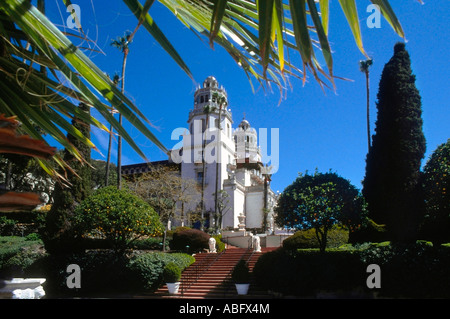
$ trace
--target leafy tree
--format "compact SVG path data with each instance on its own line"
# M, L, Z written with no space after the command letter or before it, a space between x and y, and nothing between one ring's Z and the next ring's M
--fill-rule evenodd
M348 226L350 230L354 230L360 227L365 216L364 202L357 189L347 180L339 176L335 173L321 173L315 172L315 175L301 175L289 186L281 194L275 209L276 215L276 223L280 226L287 226L295 228L299 230L314 228L322 253L326 248L328 231L335 225L343 225Z
M172 240L170 244L171 245L171 249L176 250L191 252L198 252L204 249L208 249L209 245L208 244L211 236L205 232L198 229L185 229L181 228L176 230L173 234Z
M421 212L419 184L421 162L424 156L426 146L425 139L422 129L421 108L421 98L415 84L415 77L412 73L410 57L403 43L397 43L394 48L394 54L383 70L379 86L377 106L378 110L375 133L373 137L373 143L366 160L366 172L363 184L363 193L368 204L370 218L378 224L385 224L391 240L413 240L416 235L417 227Z
M169 165L149 165L148 172L127 177L127 186L132 192L140 197L152 206L159 215L162 222L166 224L170 221L178 220L185 221L184 206L185 204L192 201L197 195L197 183L193 180L188 180L181 178L179 170L177 167Z
M160 236L164 230L157 214L151 206L137 196L126 190L120 190L113 186L109 186L98 190L82 202L76 209L70 221L72 225L75 238L91 237L96 236L111 241L118 250L126 248L129 243L143 236Z
M425 203L425 218L423 227L426 237L439 243L450 241L450 139L445 143L439 145L435 151L431 155L424 168L424 180L423 184Z
M364 73L365 74L366 82L366 113L367 131L368 145L368 149L369 151L371 146L370 129L370 95L369 74L369 69L372 64L373 64L373 59L369 59L364 61L360 61L360 71Z
M221 229L222 229L224 215L230 210L229 204L230 202L228 193L224 190L219 190L218 194L214 193L216 200L217 198L217 209L214 213L214 218L215 224L213 225L216 233Z

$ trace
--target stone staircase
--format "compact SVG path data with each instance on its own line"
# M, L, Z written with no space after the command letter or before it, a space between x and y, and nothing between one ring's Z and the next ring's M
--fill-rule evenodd
M178 294L170 295L165 284L155 292L155 296L167 298L187 298L191 299L210 298L216 299L235 298L251 298L255 299L264 298L268 298L267 292L262 290L252 281L247 295L243 296L237 294L234 284L231 280L231 271L240 259L247 260L250 271L251 272L258 259L262 254L276 248L261 248L261 252L255 252L250 249L230 247L221 253L201 253L194 256L197 261L184 271L181 278L181 285Z

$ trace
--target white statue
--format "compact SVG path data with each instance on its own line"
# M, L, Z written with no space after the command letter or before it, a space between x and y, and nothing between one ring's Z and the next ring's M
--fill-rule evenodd
M255 236L252 237L252 241L254 250L256 252L261 252L260 239L260 237L255 235Z
M216 240L212 237L210 237L209 242L209 252L212 253L216 253Z

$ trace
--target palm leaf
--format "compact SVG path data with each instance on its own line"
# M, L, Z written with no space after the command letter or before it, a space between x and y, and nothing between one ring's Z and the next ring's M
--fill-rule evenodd
M212 15L210 30L210 42L211 46L212 46L214 38L215 38L220 29L220 26L222 22L223 16L224 16L227 3L227 0L216 0L214 4Z
M161 149L167 153L167 149L163 146L149 130L143 122L150 123L141 111L125 96L118 90L104 73L94 64L77 48L43 15L26 1L14 0L8 0L1 3L0 6L29 37L38 48L51 60L56 64L58 69L79 93L82 99L90 105L94 106L113 126L125 140L141 157L145 158L145 156L134 141L117 121L111 115L107 107L101 103L95 95L78 77L69 67L50 47L55 48L72 66L83 78L99 92L130 122Z
M328 36L329 22L329 0L320 0L320 6L321 18L323 26L324 31L327 36Z
M145 8L136 0L123 0L128 7L134 14L146 29L161 46L174 60L187 74L188 76L192 78L191 72L181 57L154 21L152 17L147 12L151 4L148 0Z
M371 2L379 7L382 14L397 34L403 38L405 37L405 35L402 27L400 23L390 5L388 1L384 0L371 0Z
M339 2L352 32L356 43L361 52L367 57L368 57L363 47L363 43L362 38L357 10L355 0L339 0Z
M259 44L261 60L262 65L263 69L263 74L265 74L269 63L269 59L270 49L272 42L271 38L272 28L272 20L273 16L274 0L265 0L263 1L258 1L257 4L259 22L258 24L259 40Z

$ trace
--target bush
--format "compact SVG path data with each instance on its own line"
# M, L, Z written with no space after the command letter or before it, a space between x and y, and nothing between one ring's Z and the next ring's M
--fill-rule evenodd
M45 259L40 262L40 267L45 270L45 276L46 280L44 287L47 296L51 298L70 297L100 297L105 294L118 293L125 293L129 291L128 278L131 275L127 268L129 259L124 255L119 255L113 250L91 250L84 252L79 252L63 254L50 254ZM67 278L69 275L66 268L71 264L75 264L79 266L81 270L81 288L75 288L69 289L67 286Z
M305 296L314 296L318 291L337 290L349 291L365 284L365 279L366 273L359 261L358 255L353 252L339 249L333 249L329 250L325 253L321 253L318 249L305 249L294 252L282 248L271 252L267 253L260 257L255 266L253 271L257 283L268 289L290 295Z
M179 251L193 252L197 252L209 248L209 241L210 235L202 231L195 229L186 229L178 231L173 233L173 237L170 245L171 249Z
M29 240L23 237L16 237L11 236L7 237L0 237L0 277L25 277L30 276L35 273L32 266L40 259L46 255L43 249L43 244L41 240Z
M149 253L137 255L133 257L127 267L131 270L132 274L129 279L130 283L134 290L154 290L164 283L163 276L163 270L168 263L174 263L182 271L195 261L194 257L181 253L160 253L156 252L154 253Z
M129 257L117 254L112 250L92 250L84 253L73 253L62 255L50 255L40 261L40 267L45 270L45 278L47 278L44 288L49 297L106 297L112 294L130 294L156 290L163 282L163 272L166 265L173 262L182 271L196 260L190 255L176 253L172 254L159 252L143 253L138 252ZM66 284L68 274L66 270L69 264L78 264L81 269L81 288L69 289Z
M174 283L179 281L181 277L181 271L179 267L174 263L173 262L169 262L164 268L163 274L164 282L169 283Z
M450 277L450 248L444 245L435 248L430 242L419 241L414 244L394 245L389 242L366 244L358 247L345 246L345 248L331 249L324 253L319 253L319 249L302 249L294 252L282 248L262 255L258 260L254 268L253 273L258 284L267 289L290 295L315 297L318 292L323 291L333 292L337 294L344 292L348 293L356 291L368 294L374 292L365 286L368 277L367 266L371 264L378 264L381 269L381 289L376 290L381 297L396 298L450 298L450 282L446 279Z
M138 197L125 190L119 190L113 186L109 186L98 190L81 203L75 210L74 215L71 220L76 236L82 237L91 237L104 238L113 243L115 247L122 248L126 247L129 242L141 236L160 236L164 228L160 221L158 216L151 206Z
M310 248L320 248L319 242L315 233L315 229L310 229L306 230L302 230L298 231L291 236L287 238L283 241L283 246L285 249L292 250ZM335 248L347 243L349 236L349 232L341 227L336 226L328 231L327 242L327 248Z
M450 138L446 143L440 144L432 154L424 167L423 181L423 185L425 204L425 217L422 226L422 236L438 244L450 241L450 218L449 214L450 210Z
M319 244L315 233L315 229L310 229L306 230L301 230L296 232L291 236L287 238L283 241L283 248L290 250L302 249L309 248L318 248Z
M129 245L130 248L138 250L162 250L163 248L163 238L159 237L148 237L150 238L145 238L136 240L131 242ZM166 239L166 249L168 249L168 244Z
M0 236L12 236L14 232L16 224L16 221L12 219L10 219L4 216L0 216Z
M232 274L232 279L235 283L240 284L244 284L249 283L250 279L250 275L248 266L246 261L241 259L236 265L233 269Z

